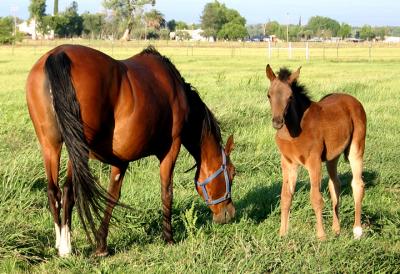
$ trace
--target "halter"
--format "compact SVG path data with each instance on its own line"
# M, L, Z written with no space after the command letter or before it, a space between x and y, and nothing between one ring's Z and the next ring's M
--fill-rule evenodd
M195 184L200 187L202 188L202 190L206 204L209 205L215 205L220 203L230 198L231 198L231 191L228 173L227 174L226 157L224 150L222 148L222 164L220 168L202 182L200 182L195 179ZM213 200L209 196L205 186L210 183L211 183L213 179L214 179L221 174L223 172L226 185L226 190L225 194L221 197L217 199Z

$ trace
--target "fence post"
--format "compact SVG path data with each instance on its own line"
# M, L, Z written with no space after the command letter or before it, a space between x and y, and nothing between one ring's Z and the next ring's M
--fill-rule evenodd
M309 44L310 43L306 42L306 60L308 63L309 59Z
M369 61L371 61L371 54L372 42L370 42L369 45Z
M325 60L325 44L323 44L323 60Z
M290 41L288 44L288 55L289 59L292 59L292 45Z
M339 42L337 42L337 60L339 56Z
M272 56L271 55L271 43L272 42L268 41L268 56L269 60L270 60Z

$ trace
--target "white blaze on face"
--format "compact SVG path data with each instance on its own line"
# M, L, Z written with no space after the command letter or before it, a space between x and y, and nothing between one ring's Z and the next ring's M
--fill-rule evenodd
M68 225L65 225L61 227L61 235L59 249L59 254L61 257L65 257L69 255L71 252L71 246L70 231Z
M58 249L60 245L60 226L58 224L54 223L55 227L56 239L55 248L57 248Z

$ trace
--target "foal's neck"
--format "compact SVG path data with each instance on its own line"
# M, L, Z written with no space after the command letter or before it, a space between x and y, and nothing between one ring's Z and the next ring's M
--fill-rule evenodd
M299 136L302 132L301 123L304 113L308 109L312 102L308 97L303 94L298 94L300 93L293 92L293 100L291 101L286 114L285 117L285 124L289 132L290 136L294 138Z

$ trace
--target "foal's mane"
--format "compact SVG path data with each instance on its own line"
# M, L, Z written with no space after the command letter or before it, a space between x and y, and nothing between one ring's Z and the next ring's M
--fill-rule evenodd
M202 122L201 132L200 145L206 136L210 135L214 136L217 142L221 145L222 141L221 132L219 122L211 111L201 99L197 90L189 83L187 83L175 66L168 57L162 55L156 50L154 46L151 45L141 51L140 55L144 55L146 54L156 56L162 60L167 66L172 75L181 83L185 92L186 97L189 107L189 113L188 113L184 130L188 131L192 131L192 126L198 122Z
M291 86L292 92L293 90L293 95L295 99L306 104L310 104L311 102L311 98L306 88L303 84L298 83L298 81L296 80L292 82ZM279 70L278 75L278 79L282 81L287 81L292 73L292 71L285 67L284 67Z

